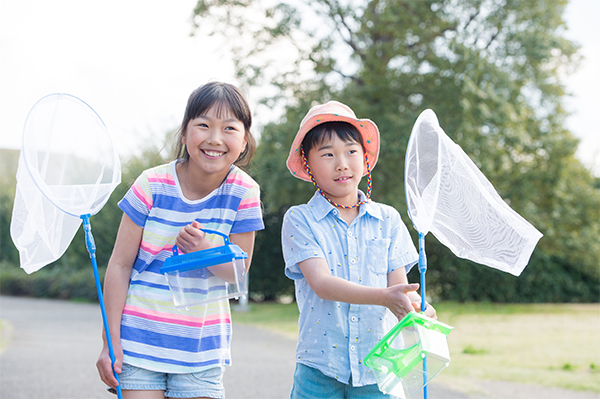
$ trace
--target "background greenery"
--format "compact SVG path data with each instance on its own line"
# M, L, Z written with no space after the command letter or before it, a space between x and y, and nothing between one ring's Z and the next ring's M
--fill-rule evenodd
M574 157L578 141L565 127L565 89L561 79L578 64L577 46L564 38L564 0L488 0L392 1L364 0L351 6L332 0L285 1L264 9L264 2L249 0L199 0L193 12L196 29L222 37L224 45L230 49L239 79L263 97L255 113L276 113L280 109L282 117L262 128L258 150L250 172L262 186L266 229L258 234L250 279L250 294L257 300L293 295L293 282L284 276L280 240L281 215L292 205L308 201L315 188L291 176L284 165L290 144L304 115L311 105L335 99L350 105L359 117L373 119L381 130L381 156L373 174L373 199L398 208L416 243L416 234L407 215L403 181L404 157L412 125L424 108L434 109L446 133L463 148L510 206L545 234L520 278L458 258L430 235L426 237L428 294L434 300L509 302L599 302L600 291L600 181ZM9 237L17 153L3 150L0 161L0 291L4 294L95 298L91 268L81 231L63 258L29 277L18 268L18 255ZM158 143L150 146L140 155L123 161L123 181L102 211L91 219L100 267L107 265L121 215L116 203L143 169L161 163ZM409 274L410 281L419 281L416 269Z

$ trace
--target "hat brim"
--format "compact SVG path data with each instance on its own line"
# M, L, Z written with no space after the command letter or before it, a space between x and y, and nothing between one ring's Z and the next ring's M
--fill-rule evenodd
M362 136L369 163L369 167L372 171L377 162L380 148L380 140L379 131L375 123L368 119L359 119L333 114L320 114L312 117L301 126L292 144L286 164L292 175L302 180L310 182L311 180L303 164L301 153L301 145L304 138L308 132L316 126L326 122L346 122L355 126ZM366 164L362 175L364 176L369 172Z

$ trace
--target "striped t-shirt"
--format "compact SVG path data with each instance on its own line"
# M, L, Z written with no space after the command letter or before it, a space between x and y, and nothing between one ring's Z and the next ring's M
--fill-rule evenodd
M183 196L177 177L175 166L177 161L144 171L119 203L119 207L137 224L144 228L140 248L133 266L126 303L123 312L121 324L121 340L125 363L153 371L169 373L189 373L230 364L231 317L228 299L184 309L175 309L166 279L159 271L166 258L170 256L178 233L182 227L196 220L206 229L216 230L226 235L260 230L264 228L260 204L260 190L258 185L251 177L236 166L232 166L223 184L203 199L191 201ZM217 235L207 235L209 239L217 244L223 244L222 238Z

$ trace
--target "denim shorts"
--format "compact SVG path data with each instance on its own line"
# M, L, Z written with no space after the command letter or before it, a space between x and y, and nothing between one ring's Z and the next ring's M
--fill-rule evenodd
M217 367L195 373L184 373L180 374L155 372L126 364L122 364L122 371L119 375L121 390L151 390L164 391L165 397L174 398L193 398L197 397L220 398L225 398L225 393L223 382L224 367ZM116 393L112 388L108 391Z
M291 399L395 399L396 397L382 393L379 389L377 384L355 387L351 383L345 384L333 378L327 376L317 369L298 363L297 362L294 374L293 384L290 396Z

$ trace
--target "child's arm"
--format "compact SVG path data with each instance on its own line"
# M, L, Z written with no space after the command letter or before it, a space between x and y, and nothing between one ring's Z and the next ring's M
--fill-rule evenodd
M388 274L388 287L395 285L402 284L408 284L408 280L405 268L398 268ZM416 291L412 291L407 293L415 312L421 312L421 297ZM425 315L431 318L437 319L436 311L430 304L426 302L426 306Z
M115 355L115 371L120 374L123 357L120 339L120 328L122 315L126 300L132 267L139 250L142 237L143 229L132 221L127 215L123 214L122 220L119 228L112 255L109 261L104 283L104 297L111 338ZM113 374L105 333L103 329L103 335L104 346L96 364L102 381L115 389L118 383Z
M312 290L321 298L327 300L356 304L373 304L387 307L399 319L403 317L409 312L414 310L407 293L412 292L418 289L419 285L406 283L391 285L386 288L378 288L366 286L362 286L339 277L332 276L328 267L326 260L322 258L310 258L299 263L299 267Z

